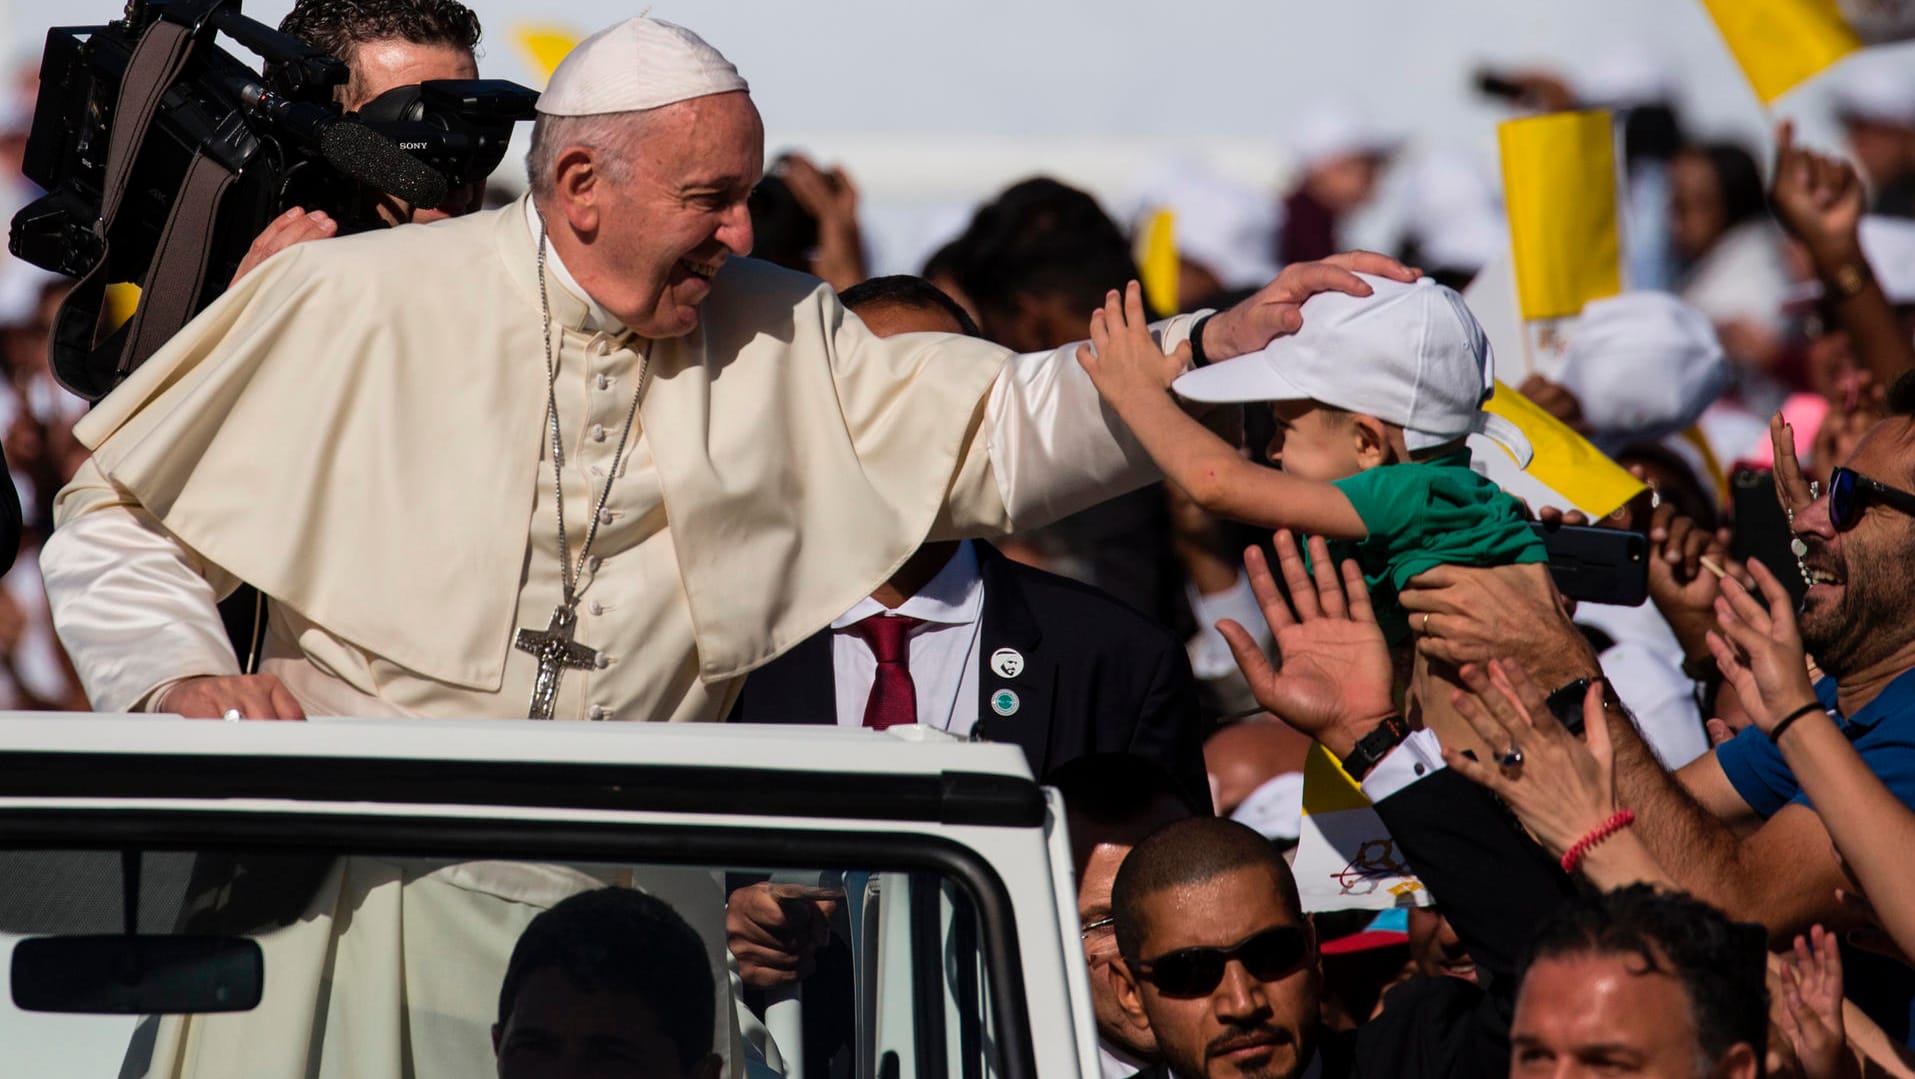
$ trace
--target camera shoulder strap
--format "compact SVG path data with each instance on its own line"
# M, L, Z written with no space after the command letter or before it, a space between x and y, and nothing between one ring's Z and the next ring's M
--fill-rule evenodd
M109 273L111 239L142 143L163 98L190 59L197 41L194 28L161 18L144 32L129 61L117 100L104 168L101 211L94 228L101 241L99 258L64 300L53 325L52 367L60 382L75 393L96 401L143 362L195 314L211 246L207 243L220 203L237 174L202 151L195 152L174 200L144 281L138 309L128 322L103 340L100 312Z

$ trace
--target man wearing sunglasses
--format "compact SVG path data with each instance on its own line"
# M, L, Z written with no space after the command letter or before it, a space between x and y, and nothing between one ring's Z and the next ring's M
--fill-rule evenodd
M1334 1079L1349 1072L1349 1038L1332 1042L1319 1028L1320 963L1311 927L1303 915L1294 877L1272 844L1248 826L1220 818L1191 818L1159 830L1134 848L1119 870L1111 895L1117 942L1124 963L1117 966L1116 999L1133 1021L1150 1027L1168 1072L1177 1079Z
M1904 805L1915 807L1915 572L1915 376L1904 376L1886 394L1887 415L1859 440L1826 491L1811 492L1796 460L1792 430L1778 418L1773 425L1777 482L1808 586L1797 621L1802 642L1822 673L1815 691L1863 760ZM1836 889L1852 890L1826 826L1782 756L1779 742L1752 726L1676 773L1665 769L1628 724L1613 724L1620 800L1635 812L1637 832L1682 888L1738 920L1762 922L1781 941L1820 923L1843 928L1855 924L1855 911L1835 899ZM1572 687L1575 679L1598 677L1594 659L1548 587L1496 572L1454 571L1446 567L1406 592L1406 605L1429 612L1446 660L1516 659L1545 685ZM1915 1042L1915 976L1863 954L1849 953L1851 998L1888 1030Z

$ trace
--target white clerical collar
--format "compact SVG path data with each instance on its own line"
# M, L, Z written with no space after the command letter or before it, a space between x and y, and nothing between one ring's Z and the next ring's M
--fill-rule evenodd
M570 294L584 304L587 310L586 324L583 328L590 332L601 332L616 336L625 332L623 325L581 287L567 269L554 245L547 239L546 244L546 264L556 282ZM540 242L542 222L533 199L528 196L524 201L526 222L535 247Z
M887 612L941 624L966 625L977 621L981 614L983 590L977 554L971 541L963 541L949 561L925 586L893 611L868 596L831 623L833 629L846 628L868 617Z

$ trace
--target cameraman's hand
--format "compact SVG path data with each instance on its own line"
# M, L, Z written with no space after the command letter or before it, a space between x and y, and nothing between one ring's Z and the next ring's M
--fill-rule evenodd
M253 242L235 272L229 285L236 284L253 269L273 255L298 243L334 236L338 230L337 223L323 211L308 212L296 206L272 221Z
M278 720L304 720L306 716L298 702L275 675L244 675L240 676L203 676L184 679L165 689L153 702L152 711L172 713L191 718L222 718L228 710L238 710L244 719Z

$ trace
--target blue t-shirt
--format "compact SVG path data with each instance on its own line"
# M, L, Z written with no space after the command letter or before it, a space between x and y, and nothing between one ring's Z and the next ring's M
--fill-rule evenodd
M1903 804L1915 809L1915 668L1895 678L1873 700L1841 723L1842 730L1868 766ZM1791 802L1810 804L1778 749L1760 730L1750 726L1716 749L1717 760L1740 797L1765 820ZM1826 677L1816 687L1817 698L1831 711L1837 702L1835 680Z
M1863 760L1899 801L1915 810L1915 672L1915 668L1895 678L1872 701L1841 722L1841 728ZM1716 749L1716 756L1731 784L1744 801L1766 820L1790 803L1810 804L1776 746L1759 730L1751 726ZM1842 950L1850 999L1884 1027L1889 1036L1915 1048L1915 976L1899 964L1844 945ZM1825 677L1815 691L1824 707L1833 710L1837 702L1835 680Z

